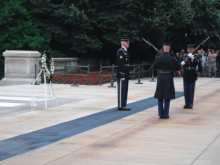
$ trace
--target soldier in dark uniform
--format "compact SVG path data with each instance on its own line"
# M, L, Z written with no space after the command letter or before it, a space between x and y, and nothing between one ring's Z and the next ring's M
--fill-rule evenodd
M178 63L176 59L169 54L171 43L169 42L164 42L163 47L164 52L159 56L157 58L155 61L154 65L155 69L158 69L159 74L157 80L158 80L157 83L156 91L154 97L158 99L158 110L159 116L162 120L162 118L167 119L169 118L169 113L170 99L175 99L175 91L173 79L173 75L172 70L180 70L181 68L180 64ZM165 103L165 105L162 104Z
M183 76L184 90L185 104L183 108L187 108L191 109L193 108L193 104L194 96L195 86L197 78L196 67L201 64L200 63L199 59L192 54L194 51L194 44L189 44L187 47L188 54L184 55L183 60L181 64L182 66L183 64ZM188 56L188 60L186 62L186 59ZM199 69L201 68L200 66Z
M130 42L128 37L121 37L121 47L117 52L117 61L118 65L117 76L118 97L118 110L127 111L132 109L128 107L127 106L127 99L128 91L129 73L129 67L130 57L127 51L127 47L128 49L129 47Z

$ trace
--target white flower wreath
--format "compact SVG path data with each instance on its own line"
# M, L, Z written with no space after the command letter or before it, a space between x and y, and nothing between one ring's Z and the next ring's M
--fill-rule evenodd
M53 58L51 58L50 63L50 68L48 69L46 62L47 58L46 54L43 54L41 59L42 65L42 69L44 74L46 74L46 76L50 77L48 76L53 75L54 71L54 63Z

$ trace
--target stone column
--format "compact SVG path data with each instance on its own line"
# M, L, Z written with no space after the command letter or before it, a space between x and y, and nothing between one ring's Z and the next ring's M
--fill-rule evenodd
M39 67L39 57L42 55L37 51L30 51L10 50L5 50L7 51L3 52L3 56L5 57L5 73L4 78L0 81L0 85L13 85L26 84L30 84L34 81L35 75L35 63L38 69Z

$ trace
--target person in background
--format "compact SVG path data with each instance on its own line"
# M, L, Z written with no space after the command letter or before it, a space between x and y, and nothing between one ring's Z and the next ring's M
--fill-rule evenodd
M181 61L182 63L182 59L179 53L177 51L176 55L176 59L180 65Z
M182 48L180 54L186 55L185 54L185 50L183 49Z
M171 48L170 53L170 55L176 59L176 54L174 54L174 52Z
M208 54L206 51L204 55L202 58L202 73L203 77L207 77L209 74L208 66L209 62Z
M210 52L211 54L211 49L207 49L207 50L208 56Z
M211 77L213 71L214 75L215 77L216 75L216 69L215 71L216 67L216 61L217 53L216 55L215 50L216 49L212 48L210 53L208 54L209 60L209 77Z
M201 64L202 62L202 51L200 50L198 50L197 58L200 62ZM202 67L201 66L202 65L198 65L198 67L200 66L201 68L199 68L198 69L197 73L198 77L201 77L202 76Z
M200 49L202 57L203 56L204 56L205 53L203 49Z

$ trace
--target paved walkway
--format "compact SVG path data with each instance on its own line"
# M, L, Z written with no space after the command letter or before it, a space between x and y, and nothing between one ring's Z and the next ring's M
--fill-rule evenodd
M171 102L170 113L170 119L167 120L158 118L157 107L157 100L153 98L156 86L156 82L149 82L149 78L141 81L145 84L135 84L136 81L130 81L129 88L129 96L128 101L132 111L125 112L117 111L116 105L117 101L116 88L108 88L108 84L101 86L88 86L72 87L69 85L54 84L54 89L60 106L56 106L55 100L48 101L48 109L44 109L44 102L37 102L37 107L30 107L32 86L28 85L10 86L0 87L0 165L7 165L87 165L137 165L141 164L158 165L220 165L220 79L212 78L201 78L197 81L194 105L192 110L182 108L184 104L182 78L175 78L175 85L177 98ZM35 97L44 97L44 85L35 86Z

